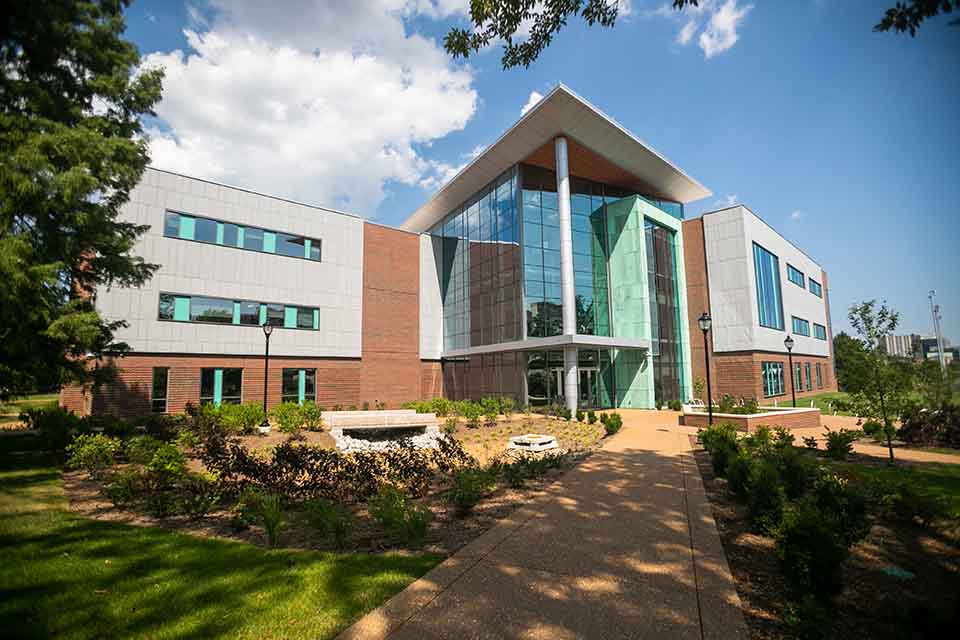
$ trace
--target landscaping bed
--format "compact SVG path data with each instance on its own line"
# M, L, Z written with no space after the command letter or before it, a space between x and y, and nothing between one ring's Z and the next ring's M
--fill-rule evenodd
M729 463L718 478L714 456L700 449L696 457L752 638L945 638L955 633L960 597L960 466L899 464L893 467L875 458L839 453L835 444L833 454L844 461L829 459L827 455L790 446L787 457L802 456L800 464L778 463L782 470L806 468L811 472L809 487L786 497L782 507L784 515L773 517L762 508L769 491L754 492L742 486L747 476L737 468L742 462ZM836 562L817 565L817 548L832 544L807 538L812 547L804 548L797 537L785 532L784 521L797 522L797 512L813 507L821 520L840 523L833 536L847 536L848 555L838 554ZM818 598L811 597L817 585L801 588L803 577L790 572L784 558L792 558L796 568L797 551L814 554L808 565L821 575L832 573L839 561L838 587L825 589ZM776 460L777 453L758 454L754 445L740 445L740 451L754 460ZM819 485L835 489L824 503ZM826 503L833 500L844 506L834 513ZM753 471L753 483L763 475Z

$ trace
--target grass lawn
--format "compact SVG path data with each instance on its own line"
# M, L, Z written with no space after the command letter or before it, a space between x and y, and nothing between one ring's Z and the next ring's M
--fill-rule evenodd
M34 395L18 400L12 401L6 404L0 404L0 424L18 421L20 412L26 409L56 405L58 401L58 394L55 393L51 394L42 394Z
M797 408L809 408L811 405L820 409L822 414L827 415L832 415L833 411L830 407L831 403L841 400L846 402L850 402L850 394L843 392L827 392L816 395L800 397L797 398ZM792 406L792 402L790 398L788 388L788 394L785 399L780 397L779 406L784 407ZM837 415L852 415L848 412L840 411Z
M34 449L34 436L24 434L0 436L0 628L8 638L201 637L260 638L330 638L438 563L439 556L341 554L263 549L235 542L199 538L153 528L143 528L86 519L68 513L59 469Z
M867 464L846 462L833 464L846 473L870 477L877 477L889 480L901 480L911 484L920 493L939 497L946 502L949 515L952 519L960 519L960 464L943 464L933 463L911 464L898 464L892 467L884 463Z

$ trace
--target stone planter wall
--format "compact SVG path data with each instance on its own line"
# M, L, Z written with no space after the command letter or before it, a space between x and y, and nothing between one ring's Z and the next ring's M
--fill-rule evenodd
M726 423L734 423L739 431L753 432L761 425L772 427L783 427L788 429L817 427L821 427L820 412L818 408L791 408L774 410L763 413L749 415L729 414L713 412L713 424ZM708 415L706 411L689 409L685 406L683 414L679 418L681 425L703 428L708 427Z

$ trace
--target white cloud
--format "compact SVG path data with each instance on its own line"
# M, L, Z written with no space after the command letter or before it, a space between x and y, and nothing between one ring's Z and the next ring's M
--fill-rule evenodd
M435 162L431 163L431 174L421 179L418 184L423 188L427 190L432 191L437 189L454 177L469 164L469 162L479 156L485 149L486 145L477 145L469 152L462 155L461 158L462 162L456 165L442 162Z
M465 126L478 107L471 68L455 66L437 42L411 31L408 20L414 17L441 18L464 10L466 0L383 0L361 3L330 3L323 0L292 0L280 4L246 0L212 0L212 12L206 16L191 11L191 28L185 31L190 49L146 55L144 66L162 66L166 71L163 98L156 110L163 126L150 130L152 162L156 166L287 197L370 214L383 199L385 183L393 180L412 185L438 173L438 163L422 156L419 149Z
M753 5L747 5L738 9L736 0L727 0L719 9L714 11L711 16L706 28L700 35L698 44L704 53L707 60L732 48L739 39L737 30L753 7Z
M534 89L529 95L528 99L526 103L521 109L521 116L524 115L534 107L545 96Z
M737 204L738 198L737 194L726 194L726 195L716 200L715 201L713 206L718 207L729 207L733 206Z
M803 215L801 211L799 210L795 210L789 214L789 219L792 221L796 221L801 219Z
M704 52L705 58L709 59L732 48L739 39L738 28L741 27L746 17L753 8L752 3L739 8L736 0L708 0L701 0L698 6L688 5L681 11L675 10L670 2L642 14L646 17L665 18L682 25L675 38L676 43L684 47L692 42L699 30L698 45Z

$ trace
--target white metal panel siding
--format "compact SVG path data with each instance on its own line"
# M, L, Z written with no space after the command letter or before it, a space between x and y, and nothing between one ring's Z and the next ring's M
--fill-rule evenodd
M829 327L826 316L826 292L822 299L810 292L808 281L811 275L825 288L821 267L745 207L739 206L704 216L704 231L714 332L714 349L719 352L760 350L784 353L783 341L789 333L796 340L795 353L808 355L829 356L828 341L816 339L813 333L814 322ZM784 331L759 326L759 319L753 251L754 241L778 257L783 308ZM804 289L789 281L787 275L787 263L802 271L808 280ZM792 330L792 315L810 322L810 336L795 335Z
M139 352L218 354L262 354L265 340L259 327L165 322L157 319L160 292L167 292L299 305L320 308L319 331L277 329L271 338L271 353L278 355L360 357L361 351L363 234L362 219L148 168L122 212L123 220L152 226L138 241L133 253L162 266L142 288L103 289L97 292L97 307L110 320L125 319L130 326L117 332L117 337ZM322 240L322 262L163 237L164 214L168 209Z
M420 358L425 359L440 359L443 345L443 334L442 325L443 315L439 267L441 263L442 245L440 240L423 233L420 237L420 289L419 294L420 316Z

